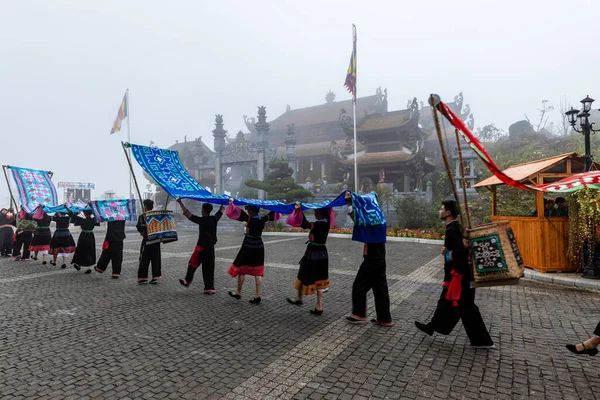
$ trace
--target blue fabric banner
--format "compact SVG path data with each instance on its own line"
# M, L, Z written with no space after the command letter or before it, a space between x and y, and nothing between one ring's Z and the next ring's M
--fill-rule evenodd
M176 151L150 147L133 144L129 144L136 160L143 169L171 196L175 199L179 197L227 206L230 196L213 194L191 177L183 165ZM379 206L377 195L373 192L366 195L361 195L351 192L353 208L355 212L355 227L352 240L374 243L384 243L386 239L386 220ZM273 211L285 214L292 214L296 203L287 204L276 200L264 200L236 198L233 203L238 206L255 206L269 211ZM301 203L302 210L346 206L344 191L337 198L319 203Z
M190 175L182 164L177 151L157 148L133 144L129 144L131 147L133 155L138 163L169 195L175 199L179 197L204 201L209 201L213 203L225 205L228 204L229 196L223 195L215 195L203 187Z
M102 200L90 202L90 206L97 221L100 222L127 221L137 221L136 210L136 204L134 199L127 199L125 200Z
M354 226L352 240L359 241L365 243L385 243L387 238L386 229L386 219L380 207L377 194L373 192L363 195L351 192L353 211L354 209Z
M48 214L52 214L57 212L62 213L67 213L69 210L73 213L77 214L85 210L91 210L90 206L86 203L79 201L75 203L67 203L67 205L62 204L57 206L51 207L48 206L44 207L44 211Z
M17 167L13 166L8 166L11 172L16 185L21 203L26 212L30 213L34 211L39 205L52 207L58 205L58 198L55 187L50 177L50 172Z

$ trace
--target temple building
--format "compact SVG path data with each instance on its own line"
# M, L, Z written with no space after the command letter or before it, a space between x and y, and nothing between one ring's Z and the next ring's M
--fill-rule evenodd
M235 137L229 137L224 127L223 116L217 115L214 133L214 152L200 138L177 143L169 148L179 151L181 159L188 170L201 184L218 193L226 191L234 195L244 181L250 178L263 178L268 171L270 160L274 157L286 159L293 170L297 182L341 183L347 184L353 179L354 157L352 100L336 102L334 92L328 91L324 104L294 110L288 105L286 111L275 119L267 122L265 107L260 107L257 118L243 117L248 132L238 132ZM357 98L356 105L357 149L357 159L359 182L384 183L399 192L425 191L423 177L441 166L439 145L430 108L415 98L407 103L407 109L388 111L387 91L379 88L374 95ZM472 128L474 120L468 105L463 107L463 97L461 92L453 101L445 103ZM454 130L447 127L447 140L452 148L456 147Z

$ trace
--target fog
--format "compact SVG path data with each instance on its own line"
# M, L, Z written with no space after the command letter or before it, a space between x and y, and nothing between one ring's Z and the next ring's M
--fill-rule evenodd
M543 99L557 106L565 95L574 105L586 95L600 96L598 70L600 56L593 46L592 30L600 13L600 3L591 1L560 2L555 0L453 1L434 0L426 2L378 1L130 1L3 1L0 9L0 79L1 163L54 171L54 183L61 181L95 182L95 197L112 188L121 196L128 195L128 167L119 141L127 141L127 124L119 134L109 134L125 90L130 89L131 142L147 145L152 140L160 147L200 136L211 148L215 114L224 114L225 127L233 137L244 126L242 115L256 116L257 106L265 104L269 121L283 113L288 105L293 109L324 103L324 96L331 88L339 101L351 98L343 86L351 50L351 23L358 25L358 97L374 94L377 87L388 88L390 110L405 108L408 99L426 100L431 91L450 101L461 90L475 117L476 127L491 123L505 129L527 113L534 121ZM5 182L0 185L0 205L9 204Z

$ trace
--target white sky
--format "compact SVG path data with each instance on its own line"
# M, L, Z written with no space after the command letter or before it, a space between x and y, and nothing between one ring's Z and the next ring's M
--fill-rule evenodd
M132 142L148 145L151 140L161 147L199 136L212 147L212 132L215 113L224 114L225 127L231 135L244 128L242 115L256 116L257 105L265 105L270 120L284 112L287 104L297 108L323 103L326 92L331 88L340 100L351 98L343 86L351 49L351 22L358 26L358 96L374 94L378 85L388 89L390 110L404 108L408 99L416 97L423 102L432 91L451 101L461 90L475 115L476 127L491 123L505 129L527 113L534 120L542 100L549 100L556 106L565 95L574 105L587 94L600 99L600 78L596 71L600 57L594 46L594 31L600 12L600 2L577 0L562 2L554 0L455 1L435 0L426 2L384 1L195 1L105 0L99 1L43 0L3 1L0 10L0 120L2 125L0 163L55 171L54 181L96 182L95 196L110 188L122 196L128 193L128 170L119 141L127 139L126 123L119 135L108 135L126 87L130 89ZM7 202L7 189L0 184L0 202Z

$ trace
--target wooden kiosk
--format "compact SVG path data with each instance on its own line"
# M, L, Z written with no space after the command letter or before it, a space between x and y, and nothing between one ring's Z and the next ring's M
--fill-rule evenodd
M568 217L544 217L544 196L558 197L560 194L536 191L535 196L535 204L538 216L507 216L497 215L497 186L505 184L493 176L474 185L474 189L484 187L492 192L492 222L503 221L509 221L518 244L525 266L543 272L569 272L578 270L580 266L572 265L567 257L568 237ZM527 163L512 166L502 172L521 183L536 185L550 183L584 171L585 158L577 153L573 152ZM600 169L600 164L596 163L596 169Z

